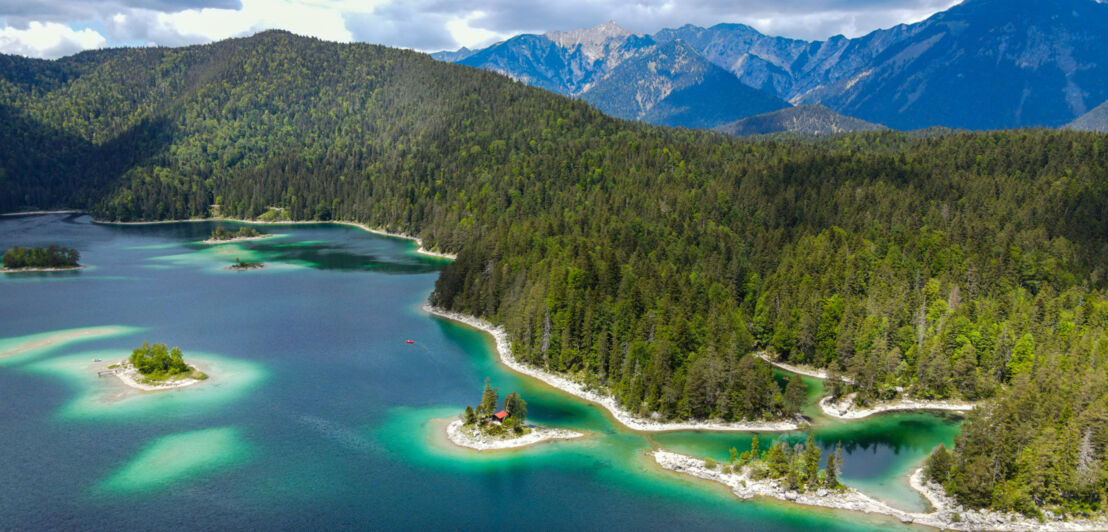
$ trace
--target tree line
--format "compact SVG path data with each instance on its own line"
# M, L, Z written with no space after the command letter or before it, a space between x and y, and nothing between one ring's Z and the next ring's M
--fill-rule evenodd
M824 368L853 382L835 389L864 403L888 399L903 390L915 397L987 401L969 419L952 452L951 491L968 505L1006 507L1067 504L1098 510L1104 505L1108 436L1106 365L1108 192L1104 135L1036 130L915 136L894 132L863 133L814 142L779 140L741 141L702 131L656 128L609 118L587 106L478 70L435 62L422 54L362 44L340 45L270 31L253 37L178 49L113 50L80 54L54 62L17 62L0 79L0 111L9 119L0 131L0 207L74 205L115 220L187 218L213 213L252 219L279 207L290 219L347 220L417 235L430 247L457 252L458 259L443 268L432 303L504 325L520 359L608 391L630 411L667 418L775 419L796 414L799 402L752 353L770 350L786 361Z
M79 266L80 253L76 250L55 245L51 245L45 248L41 247L27 248L15 246L7 250L0 259L0 263L6 268L11 269L36 268L71 268Z

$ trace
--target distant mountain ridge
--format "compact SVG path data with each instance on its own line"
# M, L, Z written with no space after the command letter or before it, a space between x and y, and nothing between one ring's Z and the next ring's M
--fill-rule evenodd
M586 30L516 37L458 61L463 64L498 71L514 78L564 94L580 96L630 58L651 52L653 47L679 41L711 63L733 74L744 84L796 105L821 104L837 112L899 129L915 129L939 126L977 130L1034 126L1057 127L1068 124L1108 98L1108 14L1108 5L1096 0L968 0L916 24L904 24L851 39L840 36L817 42L769 36L743 24L721 24L706 28L688 25L638 37L611 23ZM704 87L702 93L712 92L714 100L746 98Z
M888 129L883 126L840 114L821 105L801 105L751 117L717 127L717 131L738 136L763 135L786 132L790 132L816 136L846 133L883 130Z
M457 59L457 63L501 73L519 81L564 95L582 98L612 116L671 126L696 127L712 127L748 116L788 107L783 100L745 85L729 72L705 59L698 51L679 41L657 42L649 37L632 34L611 21L592 28L563 32L550 32L544 35L521 35ZM433 54L437 58L450 58L452 54L464 54L463 50Z

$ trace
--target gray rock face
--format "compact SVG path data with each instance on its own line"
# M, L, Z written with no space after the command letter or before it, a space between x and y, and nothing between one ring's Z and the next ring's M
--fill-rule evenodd
M707 28L688 26L663 30L651 36L636 36L611 23L584 30L517 37L473 54L460 50L457 57L441 54L437 57L504 73L516 79L566 95L580 96L613 76L628 79L643 72L641 60L670 43L689 48L706 61L730 73L743 84L794 104L821 104L843 114L900 129L917 129L935 126L982 129L1034 126L1058 127L1072 122L1108 97L1108 4L1092 0L969 0L918 23L879 30L851 40L841 36L814 42L768 36L742 24L721 24ZM650 72L649 91L642 84L626 86L627 94L614 95L615 88L602 89L605 97L591 96L601 108L650 94L646 101L663 102L658 96L681 84L697 97L727 103L741 112L758 107L739 104L753 95L719 79L718 75L698 78L705 69L688 60L690 71L670 70L669 77ZM716 117L692 115L711 111L712 105L692 106L685 98L684 111L643 111L619 116L675 125L718 125L750 116L737 116L715 124ZM624 63L635 65L638 70L616 74ZM676 81L683 74L699 82ZM1082 122L1075 128L1090 128Z
M1089 112L1075 120L1066 126L1067 129L1108 133L1108 100Z
M610 22L593 28L566 32L551 32L544 35L522 35L467 56L457 63L499 72L519 81L565 95L581 97L612 116L664 125L690 127L712 127L749 116L787 107L787 103L774 96L747 86L726 70L705 59L697 50L679 40L660 43L649 37L635 35Z

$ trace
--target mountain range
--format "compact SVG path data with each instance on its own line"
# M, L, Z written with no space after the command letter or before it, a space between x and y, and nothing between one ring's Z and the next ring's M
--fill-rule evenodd
M841 375L835 392L872 405L902 396L982 403L968 414L945 468L927 467L946 476L944 488L964 506L1057 515L1104 514L1108 463L1108 382L1103 346L1108 345L1108 245L1108 171L1098 135L1068 131L969 133L923 139L897 132L880 132L816 142L741 142L698 130L646 126L609 117L590 105L481 70L435 61L421 53L359 43L338 44L271 31L244 38L178 48L120 48L85 52L54 61L0 55L0 212L64 207L88 209L99 218L123 221L211 217L351 221L420 237L426 247L458 253L442 267L429 303L503 326L517 360L591 386L634 415L658 420L794 420L805 393L798 378L781 392L773 371L753 354L764 350ZM618 58L620 45L565 34L581 57ZM683 46L650 44L673 61L637 66L661 72L694 63ZM695 96L695 84L654 96L653 110ZM617 83L618 65L605 77L564 77L598 92ZM340 257L349 269L365 270L366 256Z
M590 29L567 32L552 32L545 35L521 35L477 52L462 51L433 54L437 59L456 62L501 73L525 83L564 95L578 97L613 116L663 125L691 127L712 127L745 117L788 107L788 103L772 95L746 85L730 72L708 60L694 48L681 41L658 42L649 37L635 35L610 22Z
M968 0L920 22L882 29L854 39L837 36L819 42L769 36L743 24L720 24L707 28L689 25L638 36L611 22L590 29L514 37L481 50L432 54L438 59L491 70L561 94L580 97L612 115L667 125L712 127L792 105L819 104L846 115L904 130L940 126L978 130L1035 126L1058 127L1069 123L1108 99L1108 57L1108 5L1095 0ZM726 72L742 83L741 87L708 64Z

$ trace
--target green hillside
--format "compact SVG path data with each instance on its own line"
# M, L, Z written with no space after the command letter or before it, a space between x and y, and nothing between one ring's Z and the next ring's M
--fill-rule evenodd
M1104 503L1108 478L1108 302L1105 298L1108 221L1105 136L1074 132L1024 131L917 138L891 132L857 134L816 143L745 142L710 133L656 128L608 118L584 104L467 67L439 63L422 54L361 44L337 44L268 32L205 46L88 52L53 62L0 57L0 210L63 206L88 208L102 218L129 220L207 216L215 203L224 215L253 218L279 206L291 219L352 220L419 235L431 246L458 252L458 260L444 268L431 301L446 308L482 316L506 326L522 359L605 388L630 410L672 418L762 419L791 415L768 370L750 354L765 348L792 362L817 365L851 377L860 402L892 398L900 386L917 397L992 400L970 416L954 454L951 490L968 503L1025 510L1041 504L1097 511Z

